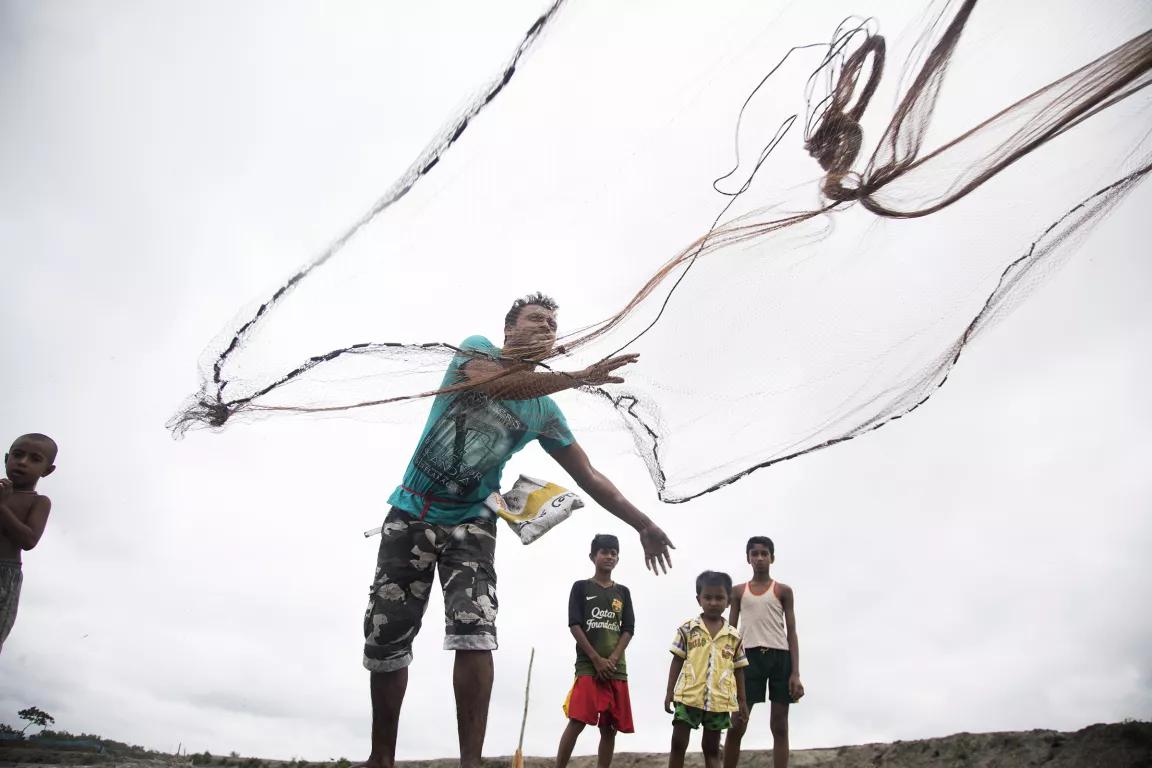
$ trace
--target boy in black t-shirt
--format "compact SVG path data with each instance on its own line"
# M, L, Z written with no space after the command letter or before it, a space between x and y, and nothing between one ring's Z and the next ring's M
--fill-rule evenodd
M586 725L598 725L601 732L597 768L608 768L613 758L615 732L633 733L633 728L624 652L634 633L635 618L629 589L611 580L612 572L618 562L619 542L615 535L599 534L593 538L589 557L595 565L594 577L574 583L569 598L569 628L577 643L575 671L576 679L563 708L569 722L561 738L557 758L557 768L566 767L578 737Z

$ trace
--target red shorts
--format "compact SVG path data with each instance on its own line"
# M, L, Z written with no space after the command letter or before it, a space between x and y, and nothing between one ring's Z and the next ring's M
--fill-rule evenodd
M577 677L564 705L565 716L590 725L611 725L620 733L634 733L629 691L627 681L612 679L602 681L593 676L583 675Z

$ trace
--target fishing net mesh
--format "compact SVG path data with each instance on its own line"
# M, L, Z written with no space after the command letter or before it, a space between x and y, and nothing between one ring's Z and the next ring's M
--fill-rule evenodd
M445 370L467 336L485 334L500 347L504 312L515 296L539 288L560 300L561 336L554 351L522 362L540 371L577 371L616 354L639 353L639 362L620 371L626 382L592 387L574 376L571 389L556 396L575 429L628 429L663 501L680 503L760 469L861 435L914 411L940 387L968 344L1027 295L1146 176L1150 167L1152 12L1140 2L1117 3L1103 14L1090 3L979 3L959 0L877 19L858 17L843 3L761 5L697 12L689 31L655 27L640 13L598 17L595 7L552 5L534 22L507 63L447 124L405 173L346 231L225 328L201 358L201 386L168 425L175 433L279 415L337 413L371 417L405 403L489 386L516 366L442 389Z

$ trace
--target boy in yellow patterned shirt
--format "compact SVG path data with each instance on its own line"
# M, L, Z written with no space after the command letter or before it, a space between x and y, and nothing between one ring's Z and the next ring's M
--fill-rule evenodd
M728 606L732 589L731 577L723 572L705 571L698 576L696 583L697 600L702 610L700 616L686 622L679 627L670 649L673 654L665 700L665 710L674 715L669 768L682 768L691 730L703 726L702 746L706 768L720 768L720 733L732 725L733 713L740 723L746 722L748 715L743 670L749 663L744 652L739 632L724 619L724 612Z

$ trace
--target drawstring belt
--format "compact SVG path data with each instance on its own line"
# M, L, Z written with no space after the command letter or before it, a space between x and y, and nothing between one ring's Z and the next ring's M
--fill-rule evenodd
M455 499L438 497L419 492L405 485L401 485L402 489L423 500L422 510L420 514L420 519L423 520L433 503L447 504L461 506L470 506L477 503L476 501L466 501Z

